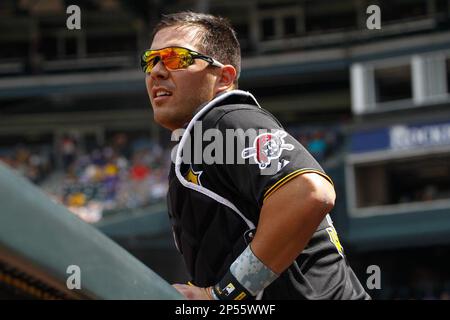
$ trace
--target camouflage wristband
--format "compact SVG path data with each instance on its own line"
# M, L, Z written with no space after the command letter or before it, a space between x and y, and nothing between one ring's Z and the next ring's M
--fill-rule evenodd
M276 279L277 279L279 275L275 273L254 255L249 244L242 253L232 264L229 271L219 283L214 288L215 295L221 300L241 300L255 297Z
M248 245L241 255L234 261L230 267L231 272L239 282L243 286L253 295L255 296L263 290L280 276L275 273L258 258L253 252L250 245Z

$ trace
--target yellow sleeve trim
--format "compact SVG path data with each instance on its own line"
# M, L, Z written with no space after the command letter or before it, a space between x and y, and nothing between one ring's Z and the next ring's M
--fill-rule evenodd
M284 177L278 181L266 191L263 197L263 202L271 195L283 185L297 176L302 174L309 173L315 173L320 175L330 182L333 186L334 188L334 184L331 178L324 173L320 171L313 169L299 169L297 170L292 172Z

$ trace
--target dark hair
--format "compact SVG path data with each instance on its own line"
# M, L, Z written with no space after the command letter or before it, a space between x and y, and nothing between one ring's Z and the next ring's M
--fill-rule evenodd
M238 79L241 68L241 64L240 45L237 39L236 34L229 21L225 18L208 14L186 11L171 14L163 15L161 21L157 24L153 30L152 38L159 31L165 28L175 26L193 26L200 27L199 42L198 44L203 54L210 56L222 63L234 66L237 72L237 76L234 83L237 88Z

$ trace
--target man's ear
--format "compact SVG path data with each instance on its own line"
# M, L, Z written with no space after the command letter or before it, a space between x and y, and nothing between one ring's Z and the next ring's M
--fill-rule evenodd
M235 80L237 76L237 72L235 68L231 65L224 65L221 69L219 76L216 83L216 93L222 92L227 90L232 87Z

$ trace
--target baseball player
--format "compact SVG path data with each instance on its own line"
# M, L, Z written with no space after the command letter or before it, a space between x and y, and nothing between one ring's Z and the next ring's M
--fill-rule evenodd
M317 162L302 145L286 132L276 118L262 108L252 94L237 89L240 70L240 47L235 33L227 20L211 15L189 12L182 12L164 16L154 30L151 47L142 54L142 68L146 75L145 80L156 123L172 131L178 141L169 178L168 207L176 244L183 257L192 280L189 285L173 284L188 299L240 300L249 299L370 299L348 264L329 214L334 205L336 195L332 181Z

